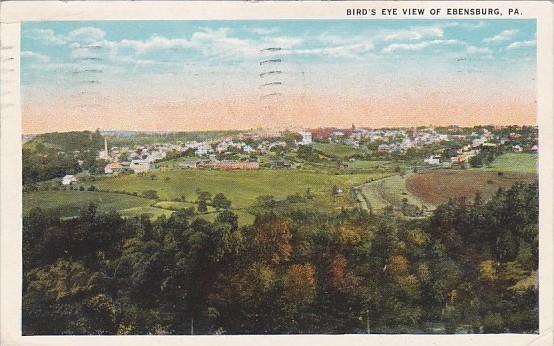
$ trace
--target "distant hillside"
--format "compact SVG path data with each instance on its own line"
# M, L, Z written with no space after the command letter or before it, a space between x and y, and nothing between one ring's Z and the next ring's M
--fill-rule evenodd
M83 131L72 131L74 132L69 132L57 133L59 132L40 134L35 136L35 137L24 144L23 148L41 152L50 149L54 149L65 152L72 152L78 150L80 151L84 149L92 149L95 151L103 147L104 137L99 132Z

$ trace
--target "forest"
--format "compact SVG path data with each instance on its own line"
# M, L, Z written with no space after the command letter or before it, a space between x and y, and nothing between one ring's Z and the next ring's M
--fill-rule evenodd
M191 208L152 220L148 216L124 218L115 212L101 213L93 203L74 218L62 218L53 210L34 209L23 219L23 335L87 334L283 334L406 333L532 333L538 332L538 186L518 183L506 191L501 189L487 202L478 195L473 199L453 199L437 208L430 217L402 218L386 212L381 215L358 209L344 209L340 212L309 211L269 204L251 210L256 214L254 224L238 227L236 214L229 210L221 209L213 222L197 218Z

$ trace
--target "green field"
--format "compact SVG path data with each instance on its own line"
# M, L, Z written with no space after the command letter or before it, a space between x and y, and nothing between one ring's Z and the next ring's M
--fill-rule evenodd
M508 172L533 173L537 173L538 158L538 154L528 153L505 153L497 158L487 167L480 168L480 169L489 171Z
M406 181L407 177L402 178L399 174L386 178L374 181L370 183L364 184L360 187L361 191L373 210L380 210L390 205L398 209L402 204L402 199L406 198L409 204L415 205L421 208L424 206L430 209L434 207L424 203L419 199L408 191L406 187Z
M335 143L323 144L325 143L316 143L312 146L316 149L322 152L323 154L336 157L342 159L347 158L360 152L357 149L347 145Z
M207 191L214 195L222 191L232 202L232 211L238 215L240 225L252 224L254 218L250 209L258 196L271 195L277 200L284 200L287 196L297 194L304 196L308 187L313 198L294 203L294 207L301 209L327 211L340 211L341 208L359 206L350 193L350 188L367 182L385 177L390 174L383 171L360 174L330 174L323 172L300 170L276 170L266 169L247 171L197 170L199 169L171 170L161 171L155 170L146 175L126 175L99 177L93 182L83 183L84 188L93 183L99 191L44 191L24 193L23 207L26 214L32 207L41 207L47 209L58 209L63 217L74 217L91 202L96 203L101 211L117 210L122 216L131 217L147 214L154 218L164 215L169 216L176 210L192 207L196 208L197 190ZM148 199L127 194L136 192L139 196L146 190L156 190L159 200ZM208 206L208 212L197 217L211 221L218 215L214 207ZM331 192L334 186L342 187L343 192L340 196L334 196ZM185 201L175 201L184 197Z
M121 210L133 208L146 207L155 202L152 200L123 194L102 192L76 191L40 191L38 192L31 192L23 193L23 212L28 213L32 208L39 207L45 209L58 209L62 216L74 216L78 215L81 209L86 207L92 202L98 205L99 211Z
M192 169L188 170L171 170L164 172L152 172L156 179L151 179L150 174L144 176L132 175L122 175L97 179L94 185L101 190L136 192L140 193L146 190L156 190L160 200L170 201L183 197L188 201L196 200L196 191L201 190L215 194L220 192L225 194L232 202L234 208L244 208L250 206L259 195L272 195L277 198L282 198L297 193L304 194L309 187L314 194L330 195L333 185L341 186L346 192L350 187L359 185L369 180L383 177L386 173L360 174L330 174L310 172L299 170L279 170L229 171Z
M350 161L347 163L349 169L354 169L365 170L374 169L372 170L379 169L388 169L390 165L390 161L377 161L357 160L355 161Z
M169 217L174 211L169 209L179 209L191 207L196 207L196 204L187 202L177 202L161 201L157 203L153 200L117 193L104 192L72 191L42 191L38 192L23 193L23 211L26 215L32 208L39 207L45 209L57 209L63 218L78 216L80 211L84 208L88 207L89 203L93 202L97 205L100 212L116 211L125 217L131 217L140 216L146 214L155 219L162 215ZM254 216L243 210L232 210L239 216L239 225L251 224L254 220ZM209 221L213 221L218 215L212 207L208 207L208 213L197 216Z
M192 207L196 209L197 205L197 204L189 202L166 201L165 201L161 201L156 203L152 206L159 208L166 209L176 209L174 210L181 209L186 209L190 207Z
M118 211L122 216L127 217L131 217L140 216L144 214L149 215L153 220L163 215L167 217L171 216L174 211L148 206L144 207L136 207L124 209Z

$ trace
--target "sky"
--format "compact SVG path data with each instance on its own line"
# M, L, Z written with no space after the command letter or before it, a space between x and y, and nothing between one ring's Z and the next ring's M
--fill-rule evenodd
M104 21L26 22L22 24L21 49L21 90L24 133L101 129L164 131L181 131L265 128L310 128L324 126L392 127L429 125L536 124L536 20L497 20L263 20L241 21Z

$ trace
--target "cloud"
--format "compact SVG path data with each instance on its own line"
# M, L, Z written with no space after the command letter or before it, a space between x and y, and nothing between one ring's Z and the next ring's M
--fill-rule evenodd
M267 45L273 47L278 47L284 49L288 49L301 45L304 41L304 40L298 37L282 36L278 37L274 37L263 40L262 44Z
M518 30L505 30L496 35L486 38L482 41L489 42L503 42L509 40L515 36L518 32Z
M465 44L464 42L456 40L433 40L429 41L425 41L416 43L395 43L383 48L381 52L386 54L393 53L396 51L413 51L422 50L428 47L433 46L452 45L461 44Z
M30 51L21 51L21 57L27 58L34 61L42 63L46 63L50 61L50 57L46 55Z
M64 45L70 43L77 43L88 44L102 40L103 40L106 34L103 30L92 27L82 27L72 31L65 35L57 34L51 29L39 29L33 30L27 33L26 36L32 39L48 45Z
M181 38L170 39L162 36L155 35L145 40L132 40L124 39L120 41L116 42L107 42L107 46L113 47L115 48L132 49L138 52L142 53L154 50L166 49L185 48L190 48L194 45L188 40Z
M27 33L26 36L34 40L39 41L44 44L55 45L62 45L66 43L62 35L57 35L53 30L49 29L36 29L38 30L33 30Z
M536 46L536 40L529 40L525 41L517 41L512 43L508 45L506 49L510 50L528 47L532 47Z
M486 47L478 47L469 45L468 47L467 45L466 52L469 54L476 54L474 55L482 54L487 55L492 54L492 50L490 48Z
M106 34L103 30L93 27L82 27L72 31L66 35L65 40L67 42L75 42L90 43L97 42L104 39Z
M323 47L304 49L298 49L292 50L286 53L293 55L312 55L337 57L346 58L360 58L364 54L370 51L374 48L373 44L369 42L364 43L357 43L339 46L331 47Z
M275 27L271 28L253 28L249 31L252 33L259 35L268 35L276 33L279 31L279 28Z
M483 21L479 21L478 23L465 22L461 24L461 27L471 30L479 29L487 26L487 23Z
M426 38L440 38L444 36L444 31L442 27L438 26L421 26L419 27L413 27L407 30L401 30L385 34L384 39L386 41L409 41L420 40Z

